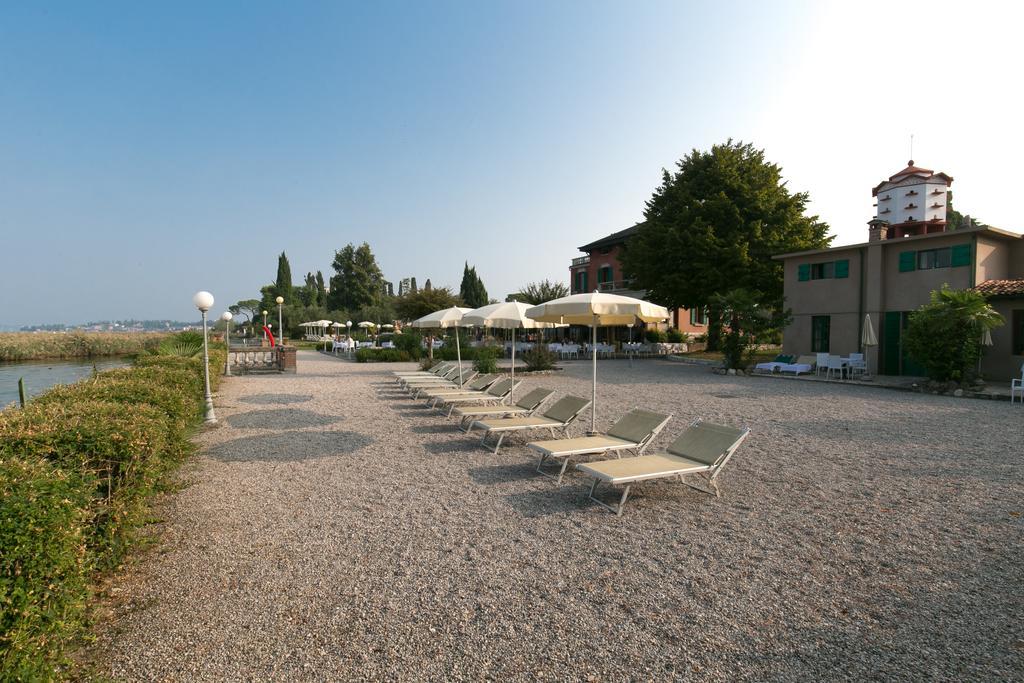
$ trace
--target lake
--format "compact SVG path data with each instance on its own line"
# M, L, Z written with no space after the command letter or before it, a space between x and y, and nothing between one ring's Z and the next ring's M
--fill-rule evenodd
M18 401L18 379L24 376L27 396L31 397L42 393L56 384L69 384L92 375L94 365L99 371L126 366L132 362L130 357L114 357L94 359L64 359L0 362L0 409Z

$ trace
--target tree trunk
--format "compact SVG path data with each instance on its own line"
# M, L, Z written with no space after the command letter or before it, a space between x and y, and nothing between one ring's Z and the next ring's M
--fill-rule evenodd
M721 343L723 326L721 310L714 306L707 306L708 325L706 351L718 351L721 347Z

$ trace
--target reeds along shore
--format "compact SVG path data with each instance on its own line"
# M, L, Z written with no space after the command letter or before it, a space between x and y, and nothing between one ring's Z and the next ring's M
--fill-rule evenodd
M88 333L83 332L63 333L21 333L0 333L0 361L13 361L66 358L83 358L139 354L154 347L168 335L160 333L106 333L102 332Z

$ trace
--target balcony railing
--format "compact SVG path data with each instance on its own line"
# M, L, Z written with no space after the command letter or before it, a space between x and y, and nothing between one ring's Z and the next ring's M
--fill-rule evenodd
M575 258L571 261L571 266L574 267L589 264L591 259L589 255Z
M621 280L619 281L613 281L598 283L596 288L600 291L607 292L611 292L625 290L634 290L634 284L633 280Z

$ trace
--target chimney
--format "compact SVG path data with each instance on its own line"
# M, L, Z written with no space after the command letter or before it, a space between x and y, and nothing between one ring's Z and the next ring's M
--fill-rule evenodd
M876 218L868 222L869 228L869 242L874 242L886 240L887 238L889 226L889 222L881 219Z

